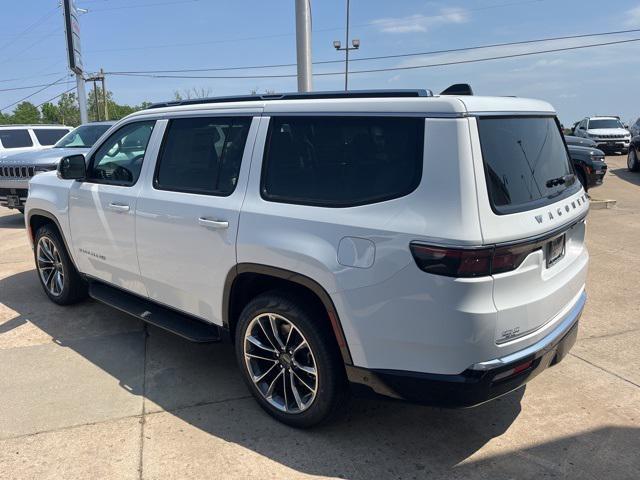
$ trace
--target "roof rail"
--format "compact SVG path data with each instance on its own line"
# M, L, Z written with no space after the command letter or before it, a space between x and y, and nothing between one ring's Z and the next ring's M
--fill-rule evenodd
M380 98L403 97L428 97L433 96L432 91L425 89L401 89L397 90L362 90L340 91L306 92L296 92L271 94L213 97L198 99L181 100L155 103L148 107L150 109L174 106L214 103L246 102L251 101L289 100L312 99L328 99L351 98Z

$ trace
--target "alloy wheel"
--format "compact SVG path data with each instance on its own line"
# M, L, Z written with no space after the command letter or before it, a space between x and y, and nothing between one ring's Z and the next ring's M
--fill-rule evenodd
M307 410L316 398L318 387L318 376L315 358L307 340L298 328L285 317L274 313L262 313L253 318L246 329L243 344L243 352L249 375L257 389L268 403L282 412L294 414Z
M61 257L59 252L53 241L49 238L43 235L38 242L36 251L37 265L39 274L44 286L50 294L56 297L61 295L64 287L64 281L65 275Z

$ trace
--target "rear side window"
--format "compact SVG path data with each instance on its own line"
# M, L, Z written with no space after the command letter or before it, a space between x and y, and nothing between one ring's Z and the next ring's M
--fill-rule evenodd
M262 198L273 201L331 207L343 207L367 204L401 197L413 191L421 181L425 118L373 117L273 117L271 122L262 177Z
M34 132L39 143L44 146L48 146L53 145L65 135L69 132L68 130L58 129L34 129Z
M30 147L34 145L27 129L4 129L0 131L0 141L2 146L7 149L15 148L19 148Z
M478 125L487 185L491 204L494 211L499 214L515 213L541 207L575 193L580 187L573 172L560 129L555 117L480 117L478 121Z
M171 120L167 129L153 185L158 189L183 192L224 196L230 195L236 187L245 145L251 121L251 117L197 117Z

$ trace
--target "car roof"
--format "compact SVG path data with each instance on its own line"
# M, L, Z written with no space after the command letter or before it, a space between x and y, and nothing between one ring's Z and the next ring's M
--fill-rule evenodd
M308 113L379 113L424 114L437 116L454 117L476 114L530 114L535 113L555 115L555 110L549 103L539 100L511 97L455 96L444 95L432 96L375 95L367 96L353 96L310 98L299 97L288 99L279 98L283 95L266 96L228 97L218 100L214 98L185 102L156 104L152 108L133 113L130 117L171 114L175 113L197 111L227 111L251 113L261 112L265 114L289 113L293 114Z
M70 129L75 128L68 126L64 125L50 124L8 124L4 125L0 125L0 129L5 129L26 128L24 129L31 128L40 128L63 129Z

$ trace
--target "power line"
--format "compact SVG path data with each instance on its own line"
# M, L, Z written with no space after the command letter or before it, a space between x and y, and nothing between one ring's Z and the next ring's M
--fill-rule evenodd
M521 41L487 44L482 45L449 49L376 56L363 57L350 59L351 62L355 62L377 60L450 53L509 46L513 46L553 41L603 36L615 35L640 32L640 29L628 29L615 31L581 34L533 39ZM189 73L213 71L226 71L294 67L296 63L283 63L279 64L256 65L227 67L220 67L189 69L161 70L119 71L105 72L113 75L130 74L155 73ZM326 60L313 62L314 65L344 63L343 60Z
M352 74L385 72L426 68L455 65L522 57L541 54L575 50L589 48L619 44L622 44L640 41L640 38L630 39L569 47L565 47L513 54L504 55L437 63L407 66L360 70L351 71ZM200 79L250 79L273 78L296 78L296 74L251 75L201 76L173 75L159 74L104 72L112 75L123 76L149 78ZM315 73L316 76L324 76L341 75L345 72L324 72L320 73Z
M15 36L13 36L11 40L0 47L0 51L4 51L6 48L14 43L25 34L42 23L50 17L56 12L59 7L57 6L48 12Z
M66 72L53 72L45 74L40 74L31 76L14 78L10 79L2 79L1 78L0 83L5 83L24 80L28 80L32 79L58 75L65 73ZM56 63L60 63L57 60Z
M75 90L75 87L73 87L69 89L47 100L36 106L37 109L45 104L50 102L62 96L63 95L72 91Z
M47 85L33 93L13 103L2 108L0 108L0 112L1 112L28 99L34 96L50 87L60 83L65 79L67 75L66 75Z
M156 6L164 6L180 4L195 3L199 2L201 0L174 0L176 1L158 2L154 3L136 4L129 5L103 8L91 9L90 12L97 12L129 9L140 8Z
M92 50L87 51L86 53L93 53L123 51L130 51L194 46L257 40L273 38L294 36L296 33L283 33L281 34L272 34L246 37L221 39L196 42L189 42L140 46L129 46L121 48L112 48ZM511 2L463 10L464 13L511 6L525 4L544 2L549 0L523 0L519 1ZM434 15L427 15L420 17L423 19L447 18L452 13L442 13ZM344 26L320 29L314 29L313 33L336 31L344 30ZM355 25L352 27L372 27L382 25L377 21L369 22ZM114 7L109 9L136 8L140 6L149 6L154 4L147 4L145 5L131 5L119 7ZM188 3L201 0L183 0L175 3ZM107 10L108 9L98 9L91 12Z
M50 84L37 84L39 85L34 85L19 87L8 88L4 89L0 89L0 92L4 92L15 91L32 89L47 86Z

